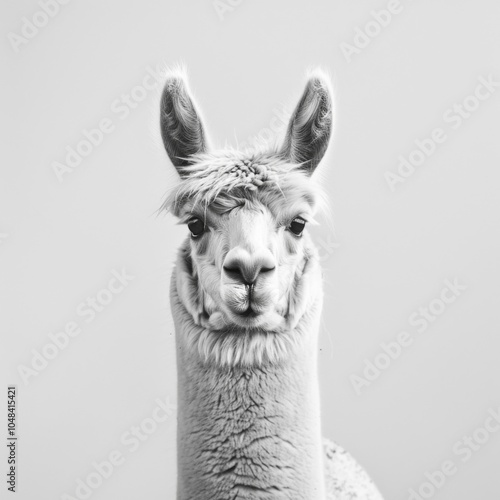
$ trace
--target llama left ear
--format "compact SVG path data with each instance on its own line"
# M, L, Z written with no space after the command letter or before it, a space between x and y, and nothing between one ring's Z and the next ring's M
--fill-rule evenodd
M160 120L161 134L165 148L172 162L182 177L184 167L191 164L190 156L205 152L207 148L207 137L199 113L189 92L185 75L181 72L171 74L167 77L161 98Z
M311 176L326 152L330 139L332 127L332 100L329 81L323 73L317 71L309 77L303 94L291 117L283 145L280 154L290 162L301 164L303 169Z

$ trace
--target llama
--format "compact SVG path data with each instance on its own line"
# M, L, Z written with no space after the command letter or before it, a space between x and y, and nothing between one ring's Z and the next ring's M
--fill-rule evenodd
M328 79L318 70L310 75L304 92L291 117L283 144L258 151L212 150L198 111L181 71L168 74L161 99L161 132L166 151L181 179L168 196L163 207L186 224L190 233L180 247L171 280L170 299L175 326L178 370L178 465L177 500L283 499L290 500L382 500L379 492L362 468L338 445L322 440L317 369L317 342L322 302L322 278L317 251L305 229L321 204L321 191L313 175L328 146L332 124L332 102Z

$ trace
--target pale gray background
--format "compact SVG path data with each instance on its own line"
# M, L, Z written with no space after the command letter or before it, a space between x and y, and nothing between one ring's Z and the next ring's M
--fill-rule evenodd
M425 480L424 474L451 458L460 468L433 497L443 500L498 499L499 493L500 435L495 435L464 465L452 451L453 443L482 424L489 409L500 405L499 321L500 91L495 92L456 132L443 122L444 111L473 92L479 76L495 75L500 82L500 4L494 0L400 0L404 10L349 64L339 48L342 42L352 43L355 29L371 20L370 10L386 8L387 0L289 1L244 0L220 20L212 1L71 1L16 54L6 35L20 32L23 16L32 17L39 7L36 1L4 1L1 18L3 83L1 98L3 151L0 191L0 268L2 392L11 383L19 385L19 499L50 500L74 493L75 481L92 472L92 462L104 460L113 449L123 451L127 461L91 495L93 499L173 499L175 479L175 418L169 419L133 454L119 443L122 433L151 415L157 397L176 399L176 374L172 323L168 305L168 284L174 253L187 231L168 216L153 216L175 176L157 140L158 94L152 91L124 121L109 108L112 102L141 82L147 67L184 61L215 143L245 141L270 125L275 107L295 105L303 86L305 68L320 64L333 75L336 99L336 130L333 144L322 168L334 212L335 234L325 225L313 233L323 239L326 300L320 352L324 433L348 448L369 471L388 500L404 499ZM408 315L440 294L445 279L456 277L469 288L359 397L348 378L361 373L364 361L380 352L380 344L409 328ZM387 169L395 170L398 155L409 155L415 139L427 137L436 126L446 128L450 138L393 193L382 176ZM84 332L25 387L16 368L31 361L31 350L43 348L52 333L72 319L84 325ZM93 128L104 117L111 118L117 129L59 184L50 165L63 160L66 146L79 142L83 128ZM112 270L124 268L136 279L88 326L74 313L78 304L105 286ZM5 409L1 409L2 436L5 432ZM2 480L1 497L7 494Z

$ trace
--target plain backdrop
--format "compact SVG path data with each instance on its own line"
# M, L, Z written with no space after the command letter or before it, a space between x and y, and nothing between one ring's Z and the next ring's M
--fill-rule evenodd
M500 89L493 85L490 96L478 102L472 98L481 79L500 82L500 4L494 0L400 0L400 12L379 28L371 21L391 2L379 0L267 1L262 0L124 1L72 0L44 19L38 2L4 0L1 17L2 103L2 154L0 185L0 308L2 387L1 432L6 433L6 385L18 386L18 499L51 500L76 496L77 480L85 480L114 450L123 455L122 463L91 494L91 499L175 499L175 414L155 427L151 421L158 399L176 404L175 346L168 297L169 278L176 249L188 232L170 216L155 214L177 177L162 148L158 133L158 90L138 89L150 71L183 62L214 143L221 146L267 136L300 96L307 68L321 65L332 77L336 100L334 139L319 173L332 205L335 233L327 223L312 230L322 256L326 294L319 354L324 434L343 445L367 468L387 500L407 499L447 460L457 467L440 488L423 487L423 493L440 500L498 499L499 492L500 433L481 431L490 411L500 407L499 231L500 213ZM19 371L71 320L82 329L42 370L22 381ZM396 174L400 155L407 158L438 127L447 138L392 191L385 177L387 170ZM109 131L78 165L58 179L53 167L104 119ZM107 287L113 272L124 271L134 279L89 321L80 306ZM388 363L381 353L404 330L414 340ZM421 334L409 321L410 316L431 303L436 313ZM437 303L448 278L465 288L452 304ZM384 368L356 392L353 382L375 358ZM151 431L134 452L122 441L135 425ZM459 442L473 433L480 441L466 462ZM465 102L472 111L458 123L453 106ZM0 454L2 477L6 470L6 450ZM360 34L368 24L369 44ZM25 27L35 17L40 28ZM349 58L345 43L357 48ZM0 496L9 498L3 479Z

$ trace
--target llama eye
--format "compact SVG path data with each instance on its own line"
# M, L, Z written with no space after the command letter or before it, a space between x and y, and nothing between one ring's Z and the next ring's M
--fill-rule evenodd
M289 226L290 231L297 236L300 236L304 230L306 221L299 217L295 217L292 221Z
M190 231L193 238L195 238L199 236L203 233L205 228L204 225L203 221L197 218L192 218L188 223L188 227Z

